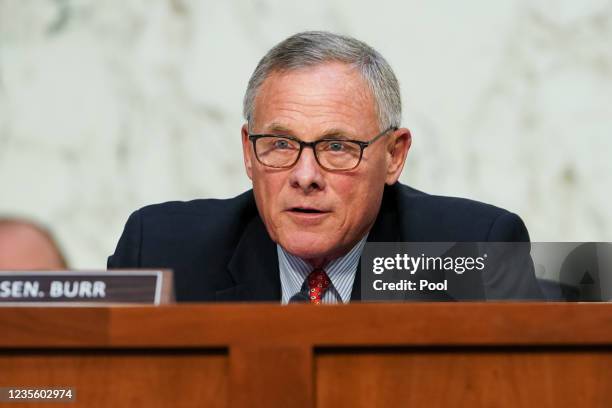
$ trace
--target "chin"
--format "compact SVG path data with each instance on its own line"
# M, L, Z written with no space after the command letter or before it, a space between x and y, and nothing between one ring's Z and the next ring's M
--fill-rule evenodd
M323 239L321 233L317 234L300 232L297 232L295 237L286 237L279 239L279 244L288 252L303 259L309 259L326 257L336 249L336 248L331 245L327 237Z

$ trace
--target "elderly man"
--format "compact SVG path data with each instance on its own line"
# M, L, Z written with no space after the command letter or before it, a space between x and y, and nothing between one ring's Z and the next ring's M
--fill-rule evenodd
M397 183L412 141L409 130L400 126L401 104L398 82L389 65L377 51L356 39L324 32L303 32L288 38L269 51L259 63L249 82L244 101L245 124L242 128L242 144L246 171L253 184L253 189L233 199L173 202L145 207L131 215L115 252L108 260L108 268L163 267L175 270L176 297L180 301L280 301L286 304L296 293L307 290L311 303L343 303L360 299L359 259L366 241L528 241L526 228L518 216L499 208L463 199L431 196ZM535 278L528 276L520 279L517 290L529 298L537 293Z

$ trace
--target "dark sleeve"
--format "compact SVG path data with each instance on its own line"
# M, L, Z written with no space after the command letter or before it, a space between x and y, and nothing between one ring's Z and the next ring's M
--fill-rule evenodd
M529 234L525 225L521 218L517 215L506 211L505 213L497 217L494 221L489 231L487 241L492 242L530 242Z
M492 263L483 277L486 296L487 300L545 300L535 275L535 268L530 253L531 247L529 234L525 225L518 215L507 212L496 218L491 227L488 236L489 244L486 245Z
M114 254L108 257L107 265L107 269L132 268L139 268L141 263L141 258L142 224L140 211L137 211L131 214L125 226L116 248Z

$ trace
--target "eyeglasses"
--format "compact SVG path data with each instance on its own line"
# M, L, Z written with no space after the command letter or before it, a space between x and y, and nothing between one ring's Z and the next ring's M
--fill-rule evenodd
M312 147L316 161L323 168L330 171L347 171L356 168L360 163L365 149L390 131L398 129L395 127L390 127L368 141L348 140L342 139L326 138L311 142L305 142L288 135L254 134L247 135L252 143L257 160L265 166L276 168L289 168L295 165L300 157L304 147Z

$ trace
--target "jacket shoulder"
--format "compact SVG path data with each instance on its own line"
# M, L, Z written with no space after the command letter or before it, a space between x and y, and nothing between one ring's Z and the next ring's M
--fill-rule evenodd
M257 213L252 192L248 191L236 197L228 199L200 199L183 202L173 201L157 204L149 205L139 210L143 229L149 239L167 242L171 240L176 243L189 243L198 244L201 249L209 248L213 251L219 248L234 247L240 237L244 227Z
M173 263L175 257L187 261L201 256L214 255L216 259L224 258L224 251L234 247L239 239L244 225L257 214L251 190L231 199L199 199L185 202L173 201L149 205L133 212L128 219L114 254L109 260L109 267L137 267L160 266Z
M174 285L178 300L214 300L216 289L232 286L232 281L227 271L227 266L247 224L256 216L257 212L252 193L250 190L234 198L228 199L202 199L185 202L174 201L146 206L132 213L125 226L114 253L108 259L107 268L165 268L174 270Z
M146 217L161 217L181 215L188 216L220 216L229 215L236 212L249 211L254 204L252 191L248 191L235 197L227 199L198 199L187 201L171 201L155 204L151 204L143 207L136 211Z
M526 228L519 216L505 209L486 203L464 198L428 194L410 187L396 183L395 193L398 206L398 211L404 231L408 233L407 241L447 241L451 242L460 241L529 241L529 236Z

